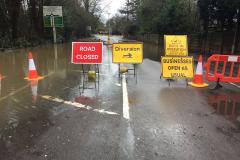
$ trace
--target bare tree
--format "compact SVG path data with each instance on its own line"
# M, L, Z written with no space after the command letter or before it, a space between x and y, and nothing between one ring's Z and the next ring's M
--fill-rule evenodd
M100 11L100 4L102 0L81 0L82 2L83 7L85 8L86 12L93 14L95 14Z

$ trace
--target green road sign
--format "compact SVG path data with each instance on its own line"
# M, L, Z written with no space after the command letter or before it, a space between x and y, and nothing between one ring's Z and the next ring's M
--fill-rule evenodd
M63 27L63 21L62 6L43 6L43 13L44 27Z
M44 27L53 27L53 23L54 21L54 26L57 27L64 27L63 22L63 17L59 16L45 16L43 17L44 23Z

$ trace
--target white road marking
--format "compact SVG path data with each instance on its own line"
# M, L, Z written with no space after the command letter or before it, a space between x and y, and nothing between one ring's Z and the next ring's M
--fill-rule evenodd
M230 84L240 89L240 86L234 83L230 82L227 82ZM209 73L209 75L213 76L215 74Z
M240 86L236 85L238 84L232 83L230 81L230 84L240 89Z
M108 74L100 74L98 75L103 76L110 77L110 75Z
M116 86L121 87L121 84L119 83L115 83Z
M127 89L126 78L125 74L123 74L122 79L122 85L123 99L123 118L127 119L128 120L130 119L129 112L129 107L128 94Z
M120 114L111 111L107 111L103 109L93 109L92 107L75 102L67 101L66 101L62 99L57 98L45 95L41 95L40 97L42 97L42 98L53 102L62 103L73 106L78 108L82 108L90 111L97 112L101 114L115 115L119 115Z

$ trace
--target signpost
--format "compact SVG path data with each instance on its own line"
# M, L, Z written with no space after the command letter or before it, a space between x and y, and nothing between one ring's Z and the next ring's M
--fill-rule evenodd
M182 79L193 78L193 57L162 57L161 61L162 63L162 74L163 78L172 79Z
M94 81L96 90L97 86L99 87L99 69L98 64L102 64L103 54L103 43L101 42L72 42L72 55L71 62L74 64L81 64L82 66L82 74L83 72L82 81L82 85L83 89L82 94L85 88L86 89L92 89L94 88L88 87L88 83ZM84 65L87 66L87 71L85 71L84 66ZM95 67L94 68L94 70L90 70L93 68L91 66ZM87 73L87 77L86 75Z
M49 28L47 27L52 27L53 29L53 35L54 43L56 43L56 27L63 27L63 19L62 10L62 6L43 6L43 15L44 27Z
M112 50L112 59L113 63L118 64L119 64L119 79L121 74L121 70L127 71L132 70L134 71L134 77L136 77L136 82L137 80L137 75L136 68L136 64L141 64L143 61L143 43L138 42L134 43L130 43L124 42L126 43L122 42L124 43L113 43ZM131 69L121 68L120 64L133 64L133 67L135 68Z
M120 64L120 63L135 64L141 64L143 61L143 44L141 43L114 43L112 49L113 47L113 63Z
M102 62L103 47L103 43L101 42L72 42L72 63L77 64L101 64Z
M165 56L188 56L188 49L187 36L185 35L165 35L164 38L164 44L165 52Z

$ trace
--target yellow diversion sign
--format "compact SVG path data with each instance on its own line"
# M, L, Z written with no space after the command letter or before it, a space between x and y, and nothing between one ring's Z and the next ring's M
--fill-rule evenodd
M161 58L162 66L162 74L163 78L177 79L188 78L193 78L193 57L163 57Z
M165 56L188 56L188 52L187 37L186 35L166 35L164 36L165 52Z
M141 43L114 43L112 49L113 57L113 63L126 63L137 64L141 64L143 60L143 44Z

